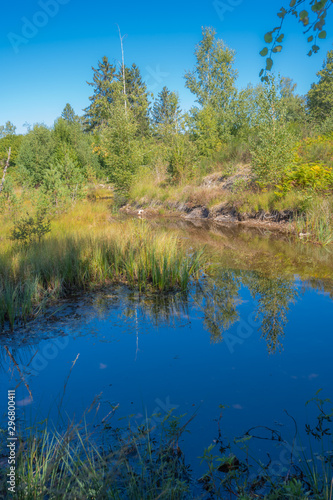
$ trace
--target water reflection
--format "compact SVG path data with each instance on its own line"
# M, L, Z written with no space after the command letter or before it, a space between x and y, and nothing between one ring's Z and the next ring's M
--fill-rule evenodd
M93 318L106 319L114 309L116 312L115 324L122 325L122 329L136 335L138 344L139 335L146 331L147 322L154 326L182 327L190 323L192 311L200 311L204 328L209 332L212 343L224 342L225 334L235 325L248 323L251 330L255 329L266 343L268 353L273 354L282 349L284 335L290 309L309 288L328 293L333 299L333 289L331 280L323 281L315 278L302 283L289 275L277 275L274 271L270 273L264 272L218 268L209 276L205 276L186 293L161 294L154 293L145 295L121 288L100 292L82 299L65 304L52 314L53 323L49 323L50 313L36 324L23 328L17 332L15 337L0 336L0 370L6 371L11 367L20 373L18 367L26 367L21 374L22 381L29 373L29 369L35 357L40 357L39 346L40 341L64 338L68 336L81 336L80 329L75 326L89 322ZM251 319L242 317L240 309L244 302L243 293L244 289L249 294L251 302ZM89 333L96 336L96 340L103 341L92 327ZM48 345L48 350L59 350L59 346ZM53 358L50 351L45 358Z

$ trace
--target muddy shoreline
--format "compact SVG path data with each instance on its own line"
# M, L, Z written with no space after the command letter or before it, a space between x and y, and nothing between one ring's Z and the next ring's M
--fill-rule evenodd
M210 209L205 206L188 203L177 203L171 204L170 202L166 205L162 203L152 203L148 206L137 202L132 202L121 207L119 212L128 216L138 217L143 219L159 217L174 218L181 218L190 221L194 221L198 220L216 223L227 226L245 226L247 227L267 229L285 234L292 234L296 235L296 229L294 221L295 215L293 211L277 211L269 212L261 211L249 214L240 212L226 204L221 204Z

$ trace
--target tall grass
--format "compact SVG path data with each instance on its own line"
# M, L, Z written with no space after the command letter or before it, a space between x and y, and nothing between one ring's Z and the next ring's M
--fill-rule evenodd
M93 433L84 421L78 424L70 422L64 431L57 431L47 422L34 425L20 434L17 452L15 498L19 500L66 499L73 500L112 499L116 500L129 499L164 499L171 500L189 497L189 474L184 462L184 458L177 445L180 430L177 423L179 419L168 414L160 426L158 440L153 434L154 429L147 425L132 429L130 423L128 429L115 430L109 425L100 431ZM7 493L6 476L0 472L0 496Z
M306 239L319 243L325 246L331 244L333 241L333 221L332 202L328 199L324 198L322 199L317 199L312 202L310 207L303 216L297 219L296 225L298 232L304 235Z
M82 231L56 234L39 243L32 244L26 248L16 245L6 246L0 257L0 326L8 321L12 329L19 318L25 322L29 316L36 314L45 303L78 291L114 283L123 283L142 291L150 289L163 292L174 290L185 291L192 277L197 277L203 264L203 252L194 252L190 254L177 238L163 233L155 232L142 221L130 221L128 222L114 222L99 229L90 230L86 227L86 234Z

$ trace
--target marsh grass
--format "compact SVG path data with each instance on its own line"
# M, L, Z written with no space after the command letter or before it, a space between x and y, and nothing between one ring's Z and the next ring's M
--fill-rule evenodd
M87 424L84 419L78 424L69 421L67 428L59 432L47 421L32 425L20 434L17 453L16 476L16 492L15 496L18 500L57 499L144 499L172 499L188 498L190 474L177 442L184 428L179 425L180 419L169 412L161 421L158 431L148 423L139 427L132 425L130 420L127 428L111 427L111 418L96 430ZM7 487L5 475L0 473L0 494L6 494Z
M151 424L155 419L146 419L145 423L139 426L128 419L128 425L122 428L112 423L117 406L99 423L87 423L86 416L91 410L98 411L99 403L98 397L77 424L69 420L66 428L57 429L48 421L36 423L20 431L17 449L15 498L19 500L60 499L79 500L142 500L190 500L207 498L223 500L227 498L275 500L301 499L332 500L333 494L331 435L332 412L328 413L324 407L328 400L313 399L318 404L319 414L313 426L306 426L310 445L306 447L295 448L298 433L296 421L296 433L291 444L282 437L280 431L261 426L251 428L241 437L226 444L218 418L219 433L213 444L205 450L201 459L207 466L205 474L198 479L194 478L179 445L182 435L195 415L184 421L185 416L177 417L171 409L164 417L159 416L157 427ZM272 461L269 453L267 464L258 459L252 443L263 439L272 442L272 446L280 450L279 459ZM4 467L0 472L0 496L7 494L6 471ZM312 447L310 437L321 444L321 453L316 453ZM3 432L0 444L0 459L6 450L6 443Z
M203 252L188 252L178 238L153 230L143 221L112 222L101 228L90 228L85 225L86 230L66 232L63 225L63 235L58 227L46 240L28 246L8 245L0 255L0 326L8 321L12 330L18 320L26 321L29 317L37 314L43 306L52 300L67 296L76 292L115 283L123 283L140 291L153 290L163 292L175 290L186 291L191 279L198 277L203 264Z
M324 198L323 200L315 199L311 204L311 205L305 213L297 219L296 226L299 233L304 234L307 240L316 242L321 244L324 246L331 244L333 241L333 221L332 202L328 199Z

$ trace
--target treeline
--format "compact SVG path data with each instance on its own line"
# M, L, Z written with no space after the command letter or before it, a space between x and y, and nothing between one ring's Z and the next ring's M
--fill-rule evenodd
M165 86L153 101L142 78L140 70L136 65L116 67L104 56L93 71L92 92L89 105L82 116L77 116L68 103L52 128L37 123L24 135L16 135L14 126L9 122L0 128L0 159L5 161L9 146L12 151L8 178L4 192L8 199L14 182L27 186L40 188L55 205L65 197L75 200L83 195L85 184L102 178L114 184L116 191L127 193L142 168L152 171L161 180L171 183L184 182L213 170L215 165L233 156L241 162L251 163L254 178L261 188L279 185L290 172L291 166L295 161L293 150L296 143L305 137L333 133L333 51L328 52L323 68L318 74L318 82L314 83L306 96L296 94L296 85L289 78L273 76L266 82L240 90L236 86L235 52L226 46L211 27L202 30L202 39L195 49L196 64L193 70L185 74L185 85L195 96L197 105L185 114L181 109L178 94Z

